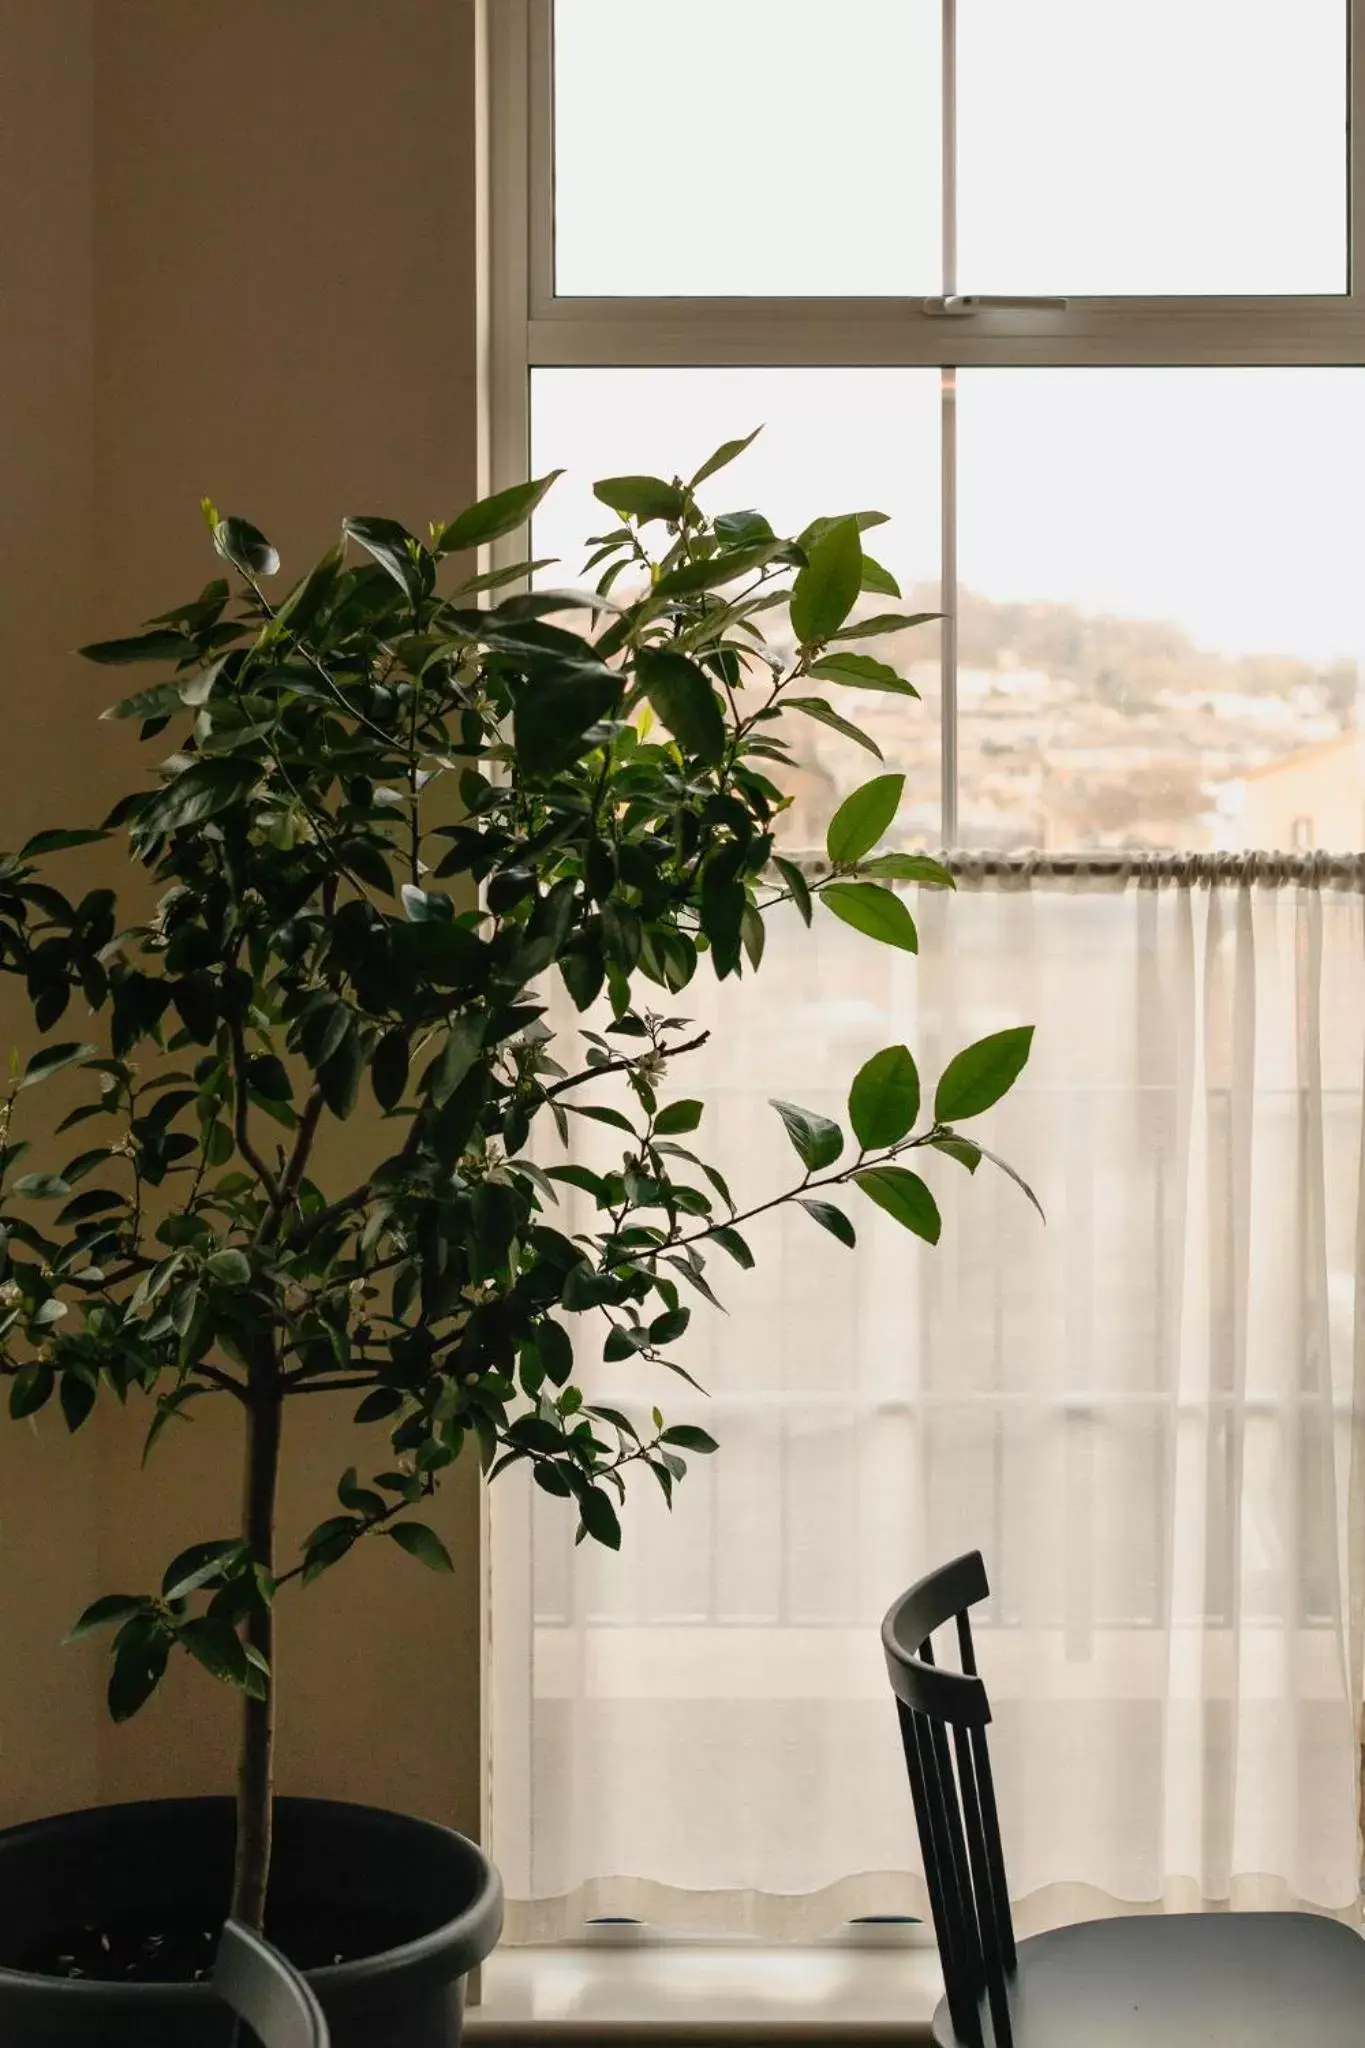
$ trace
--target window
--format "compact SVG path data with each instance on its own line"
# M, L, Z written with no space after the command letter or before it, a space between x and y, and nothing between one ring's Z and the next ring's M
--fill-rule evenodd
M523 1936L618 1912L709 1931L823 1932L858 1914L921 1911L874 1632L901 1562L983 1543L995 1561L990 1637L1015 1878L1128 1898L1345 1904L1355 1896L1358 1674L1345 1620L1362 1598L1344 1507L1356 1487L1355 1300L1365 1286L1355 1208L1364 1111L1355 1038L1362 967L1365 374L1365 97L1365 0L537 0L491 0L492 482L566 468L537 517L534 553L577 582L595 475L696 466L724 436L766 431L716 486L789 522L871 506L889 514L874 551L909 603L942 619L880 646L922 695L846 700L906 782L900 840L953 851L964 885L951 905L922 904L922 958L856 958L842 930L797 945L775 928L750 1008L693 1075L741 1169L772 1170L769 1094L812 1102L891 1035L933 1050L1029 1016L1040 1047L999 1144L1033 1171L1051 1218L1041 1240L1009 1191L945 1187L945 1245L912 1260L872 1220L859 1270L793 1224L725 1291L732 1321L696 1327L695 1361L727 1448L667 1526L651 1502L620 1560L575 1554L550 1505L495 1491L494 1843ZM812 723L785 820L787 851L816 853L831 805L873 769L854 743ZM1265 869L1309 879L1292 891L1250 884ZM697 978L688 1012L708 1021L714 991Z
M995 848L1221 850L1293 843L1294 820L1311 810L1320 847L1356 847L1365 828L1355 732L1364 635L1358 485L1365 453L1365 294L1352 263L1347 0L1168 0L1098 7L1089 0L843 0L691 0L684 18L668 0L512 0L491 12L501 120L494 176L496 467L589 466L617 446L633 464L682 464L707 435L768 427L734 484L804 519L855 489L887 511L897 580L946 622L885 650L926 686L926 711L860 704L907 769L906 842ZM812 790L851 785L863 765L853 745L812 726L804 765ZM572 569L587 510L568 490L547 505L540 539Z

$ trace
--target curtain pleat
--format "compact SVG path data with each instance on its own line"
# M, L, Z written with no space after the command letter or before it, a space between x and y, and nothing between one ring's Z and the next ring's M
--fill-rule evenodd
M710 1397L637 1364L604 1366L588 1318L573 1318L582 1371L601 1399L710 1427L722 1451L693 1465L672 1512L637 1488L619 1556L573 1543L572 1516L511 1473L492 1489L492 1847L508 1886L512 1938L561 1939L603 1913L696 1932L810 1940L861 1914L924 1912L913 1824L876 1630L885 1605L917 1574L963 1548L983 1549L994 1592L978 1632L1010 1879L1025 1927L1093 1911L1294 1902L1349 1915L1358 1897L1359 1724L1365 1531L1360 1498L1365 1345L1356 1308L1364 1260L1365 926L1356 864L1085 866L1039 862L1002 876L990 860L961 863L956 893L912 892L920 957L876 947L818 910L814 932L776 921L761 976L719 988L702 976L670 1005L712 1031L668 1085L708 1104L697 1148L724 1169L742 1206L792 1184L794 1161L769 1098L840 1116L848 1078L875 1049L903 1040L921 1061L926 1089L961 1044L1018 1021L1038 1026L1034 1054L1018 1089L981 1122L981 1135L1038 1189L1046 1226L1003 1175L936 1157L926 1169L945 1215L942 1245L924 1248L855 1193L840 1197L860 1232L851 1254L795 1210L753 1224L754 1272L714 1255L707 1266L729 1314L697 1307L681 1356ZM587 1199L564 1188L566 1228L591 1227ZM582 1158L601 1164L610 1133L582 1124Z

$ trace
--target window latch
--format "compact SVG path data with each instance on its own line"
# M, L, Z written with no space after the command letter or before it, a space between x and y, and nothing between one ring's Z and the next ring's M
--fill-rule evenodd
M928 316L959 318L972 316L982 311L1019 310L1066 311L1070 301L1064 297L969 295L949 295L924 298L923 312Z

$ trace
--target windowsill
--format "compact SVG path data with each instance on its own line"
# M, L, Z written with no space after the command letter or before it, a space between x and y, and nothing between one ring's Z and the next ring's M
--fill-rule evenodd
M796 2038L846 2029L862 2038L884 2032L923 2039L943 1988L939 1961L932 1946L760 1948L744 1944L657 1943L508 1948L497 1951L483 1968L481 2003L467 2017L470 2037L491 2036L504 2048L520 2033L567 2039L630 2033L637 2029L692 2038L742 2025L746 2038Z

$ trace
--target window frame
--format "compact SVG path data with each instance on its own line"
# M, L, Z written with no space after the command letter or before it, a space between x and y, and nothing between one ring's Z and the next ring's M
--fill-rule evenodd
M553 0L481 0L480 49L484 73L483 360L488 488L500 490L526 477L530 458L530 380L537 368L668 367L927 368L940 373L942 440L940 484L944 618L940 636L941 841L950 850L958 845L958 730L956 621L948 597L957 581L956 370L982 368L1365 367L1365 0L1345 0L1347 44L1347 289L1329 296L1095 297L980 306L963 317L942 312L942 301L917 297L717 298L567 297L554 289ZM958 0L941 0L943 48L943 293L955 291L955 55ZM525 531L500 542L493 559L507 564L526 558Z

